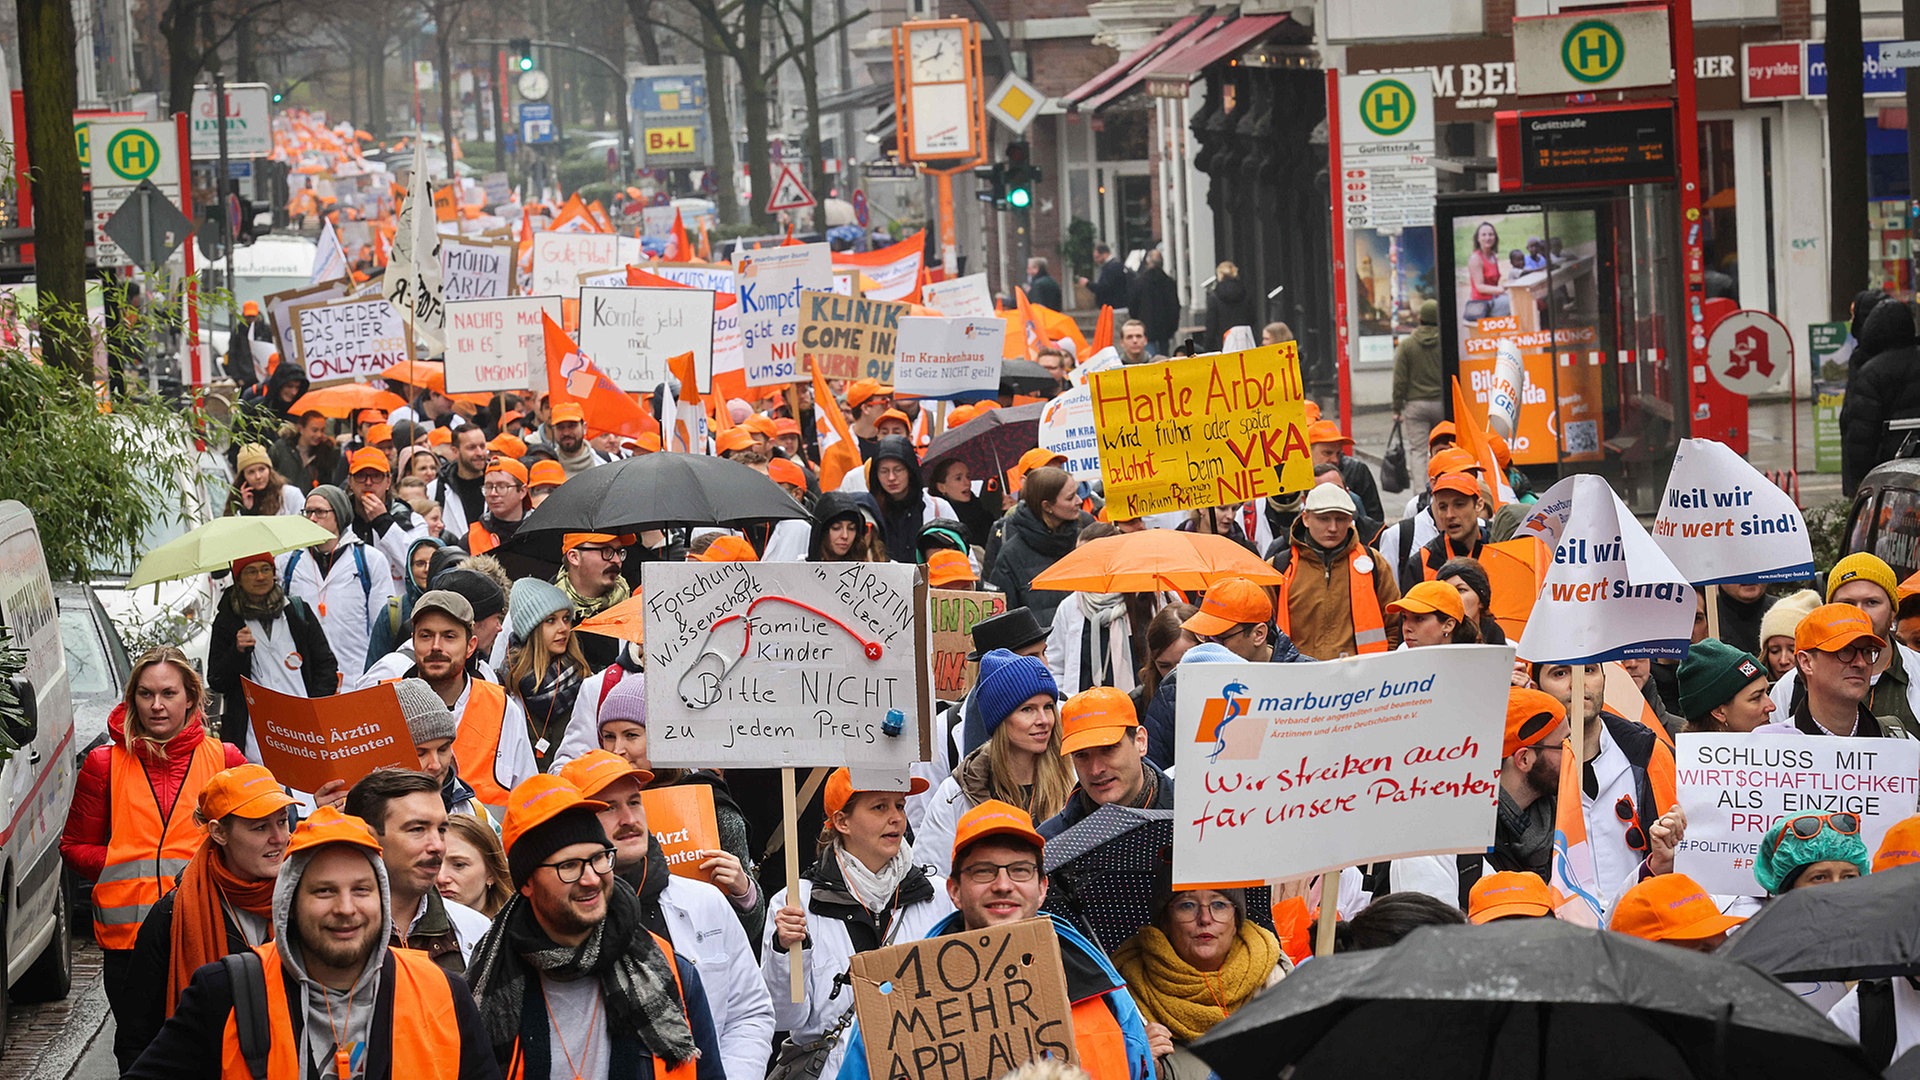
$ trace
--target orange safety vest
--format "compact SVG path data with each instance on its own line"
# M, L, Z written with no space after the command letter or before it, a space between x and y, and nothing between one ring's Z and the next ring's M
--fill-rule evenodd
M405 1024L406 1037L390 1037L389 1053L392 1075L410 1080L457 1079L462 1059L458 1020L448 977L424 955L403 950L388 950L395 962L392 1015L396 1027ZM255 947L263 963L270 1048L268 1054L267 1080L302 1080L307 1074L299 1040L295 1039L281 961L273 941ZM253 1080L241 1050L235 1019L230 1012L224 1027L222 1056L224 1080Z
M500 543L499 539L479 521L471 524L466 538L470 555L478 555L486 553L498 547Z
M1131 1070L1125 1035L1103 993L1074 1003L1071 1010L1075 1044L1079 1059L1079 1066L1094 1080L1129 1080Z
M1347 564L1351 618L1357 653L1362 655L1389 651L1383 610L1373 584L1372 571L1380 565L1367 547L1356 542L1349 553ZM1280 631L1291 637L1289 598L1290 586L1301 561L1296 557L1290 561L1280 586L1276 606L1276 620ZM1356 565L1361 558L1368 558L1374 565L1365 571Z
M92 890L95 938L102 949L133 949L141 923L153 905L171 889L201 844L205 835L192 814L200 792L208 780L226 767L223 743L208 736L195 748L191 763L169 813L161 811L155 789L137 758L118 742L112 744L109 773L109 833L104 866Z
M693 1080L697 1074L697 1058L692 1058L677 1066L668 1066L658 1054L652 1054L654 1080ZM665 955L675 978L676 990L680 997L683 1015L686 1011L684 990L671 945L666 938L658 934L650 934ZM525 1073L525 1062L517 1036L507 1066L503 1071L503 1080L523 1080ZM1127 1080L1123 1072L1119 1080ZM401 1075L396 1068L394 1076Z
M502 686L477 678L471 680L467 705L458 723L453 749L461 777L475 791L477 799L484 805L505 812L509 790L499 783L495 774L495 764L504 724L506 693Z

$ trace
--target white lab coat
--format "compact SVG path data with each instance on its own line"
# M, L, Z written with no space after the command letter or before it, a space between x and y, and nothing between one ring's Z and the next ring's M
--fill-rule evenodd
M716 886L675 874L661 895L661 907L675 954L692 961L698 969L717 1036L727 1080L763 1080L775 1026L772 1001L735 908Z
M791 519L775 522L766 549L761 558L761 562L804 562L807 558L812 528L810 521Z
M931 866L940 877L951 875L952 851L959 820L973 805L970 799L962 790L957 780L950 775L939 784L928 803L921 828L916 830L914 849L923 864Z
M276 571L288 594L302 599L317 615L336 658L345 683L358 679L367 668L372 612L384 612L388 600L397 594L397 579L392 573L390 560L378 549L362 545L350 528L339 536L331 568L323 579L316 559L304 548L276 557ZM359 548L364 557L367 576L363 584L353 548Z

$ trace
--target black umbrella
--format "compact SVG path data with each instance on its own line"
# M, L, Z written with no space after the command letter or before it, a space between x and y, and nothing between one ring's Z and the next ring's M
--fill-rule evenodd
M1157 881L1169 878L1173 812L1110 805L1101 807L1047 842L1045 854L1050 886L1044 907L1089 931L1106 950L1113 950L1151 921ZM1271 931L1271 891L1264 885L1246 889L1247 917Z
M735 526L780 519L808 519L808 512L763 474L743 464L727 459L700 454L657 452L587 469L559 486L529 515L503 549L558 561L561 535L570 532L635 533L644 530L698 525Z
M1060 381L1044 367L1035 362L1017 359L1004 359L1002 363L999 386L1001 390L1017 394L1052 394L1060 389Z
M1783 981L1843 981L1920 974L1920 865L1907 865L1851 880L1793 890L1772 900L1731 937L1718 954L1748 964Z
M1525 919L1479 926L1424 927L1389 948L1309 961L1189 1047L1225 1080L1349 1080L1358 1076L1526 1080L1627 1080L1801 1076L1863 1080L1877 1075L1858 1045L1783 986L1747 966L1675 947L1546 919Z
M1889 1066L1884 1075L1887 1080L1920 1080L1920 1049L1914 1049L1898 1058Z
M1038 425L1044 403L989 410L957 428L939 434L931 441L922 463L923 475L932 475L933 468L945 460L961 460L975 478L1003 477L1022 454L1038 446Z

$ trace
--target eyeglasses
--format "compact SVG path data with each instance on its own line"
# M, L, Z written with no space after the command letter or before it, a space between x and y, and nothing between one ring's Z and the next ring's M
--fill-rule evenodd
M1225 922L1233 916L1234 908L1230 902L1222 899L1217 899L1204 904L1194 899L1183 899L1168 904L1167 911L1174 920L1182 922L1194 922L1203 907L1212 922Z
M506 494L517 490L522 486L514 482L514 484L482 484L482 494Z
M1823 828L1831 828L1834 832L1844 835L1857 835L1860 827L1859 817L1849 811L1822 815L1802 815L1789 819L1777 834L1767 852L1769 857L1786 838L1789 834L1803 841L1808 841L1817 837Z
M1040 869L1036 862L1024 861L1010 864L974 863L959 869L958 873L970 883L977 885L986 885L995 882L1003 871L1011 882L1018 884L1030 883L1038 877Z
M302 515L307 518L311 519L323 516L332 516L333 512L332 507L309 507L302 510Z
M1202 640L1204 641L1223 645L1237 637L1251 632L1253 624L1242 624L1234 629L1222 634L1202 636Z
M1870 665L1877 663L1882 652L1880 648L1870 645L1864 645L1855 643L1827 653L1842 665L1850 665L1860 659Z
M583 546L574 549L585 552L596 552L603 556L607 561L612 562L624 561L627 553L625 548L615 547L589 547Z
M580 881L586 869L591 868L596 875L605 876L611 873L614 867L616 854L615 849L607 848L591 856L544 864L538 866L553 869L560 882L564 884L573 884Z

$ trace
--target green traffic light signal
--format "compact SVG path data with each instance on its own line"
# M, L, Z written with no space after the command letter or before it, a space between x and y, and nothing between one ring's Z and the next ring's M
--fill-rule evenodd
M525 71L533 70L534 64L533 57L524 55L519 58L518 63L520 70Z
M1032 194L1031 189L1025 186L1015 186L1008 190L1006 200L1010 207L1023 210L1029 208L1032 202Z

